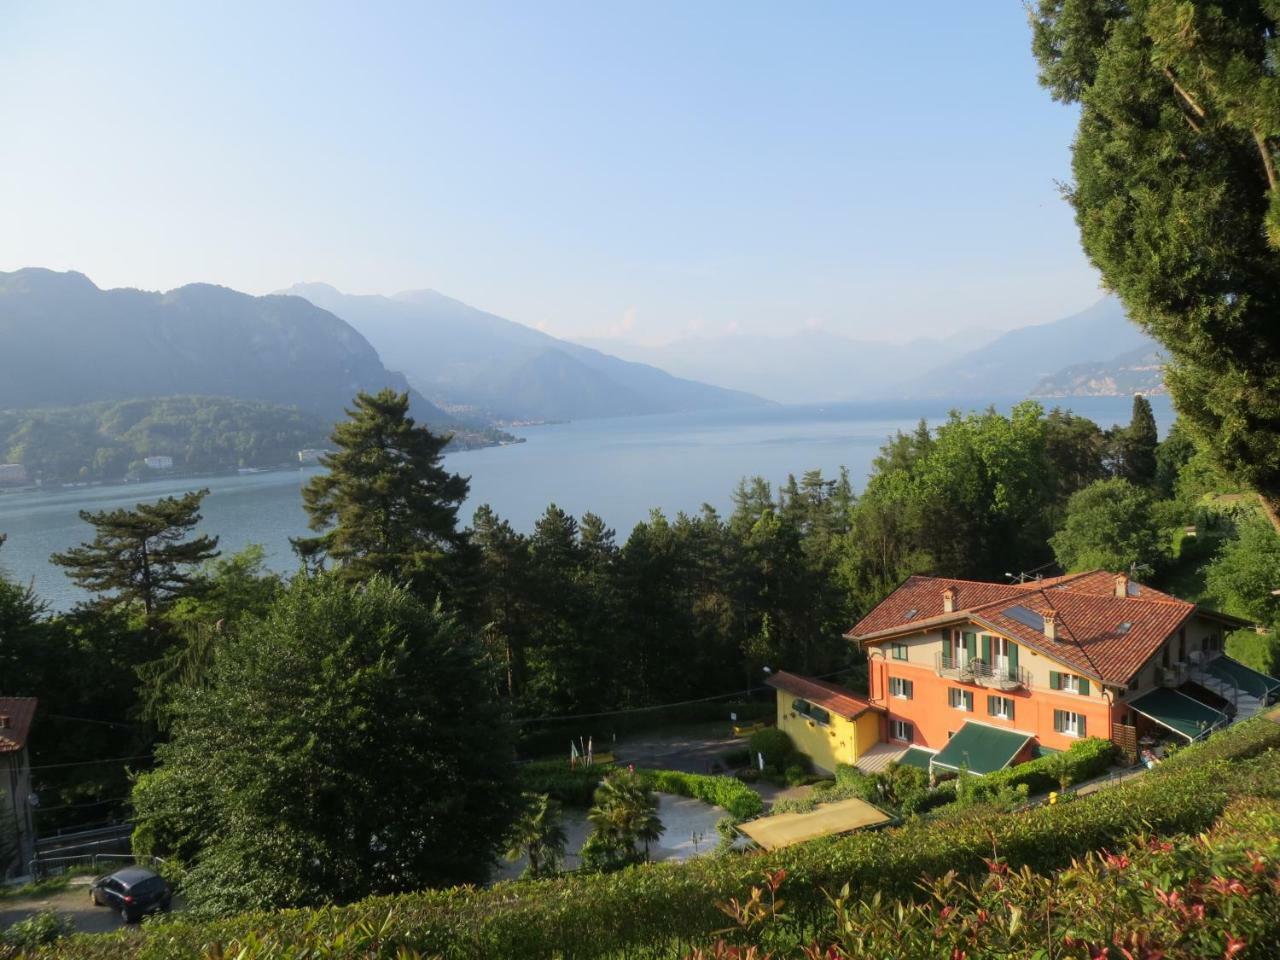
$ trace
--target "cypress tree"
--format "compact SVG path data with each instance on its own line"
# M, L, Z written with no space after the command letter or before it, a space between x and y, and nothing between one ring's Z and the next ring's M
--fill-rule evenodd
M327 472L313 477L303 489L304 505L317 536L293 540L295 551L305 560L320 562L326 557L334 561L344 577L361 580L379 573L411 586L421 597L432 598L448 585L467 536L457 527L457 513L469 490L468 480L443 468L442 455L450 437L435 435L408 415L409 395L388 389L375 394L359 393L347 419L336 426L330 440L338 450L320 459Z
M1123 475L1134 485L1146 488L1152 487L1156 480L1158 436L1156 423L1150 402L1140 394L1136 394L1133 399L1131 422L1124 435L1123 442Z
M93 513L81 510L80 518L95 528L95 539L65 552L52 555L52 562L65 568L68 577L96 596L93 605L106 610L140 604L150 626L155 615L193 587L197 566L218 555L218 538L204 535L186 539L201 519L200 506L208 492L207 488L177 497L167 497L153 503L139 503L133 510L121 509Z

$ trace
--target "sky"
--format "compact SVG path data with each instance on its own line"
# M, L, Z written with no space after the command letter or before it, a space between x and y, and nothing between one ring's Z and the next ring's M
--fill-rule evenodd
M559 336L656 342L734 332L779 335L814 326L855 337L896 340L1046 322L1080 310L1102 296L1057 183L1068 179L1075 114L1038 88L1021 0L913 3L590 2L432 3L88 3L0 0L0 271L35 266L80 270L100 285L166 289L201 280L262 294L302 281L322 281L356 294L429 288Z

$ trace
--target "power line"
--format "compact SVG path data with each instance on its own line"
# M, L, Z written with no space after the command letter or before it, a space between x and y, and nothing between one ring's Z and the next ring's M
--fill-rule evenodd
M712 696L664 704L591 713L546 716L533 718L520 718L513 721L518 724L538 723L560 720L592 719L638 713L649 712L687 705L710 702L753 693L760 688L749 688ZM816 677L813 679L826 679L850 672L853 668L846 668Z
M71 809L77 809L91 807L128 800L131 798L127 797L120 797L118 798L112 798L75 804L67 804L51 807L42 807L38 806L33 808L34 813L46 813L56 811Z
M154 754L130 756L71 762L48 764L28 767L30 771L66 768L95 764L154 759Z
M103 725L111 727L128 728L138 728L138 724L110 721L56 714L44 714L43 719L53 719Z

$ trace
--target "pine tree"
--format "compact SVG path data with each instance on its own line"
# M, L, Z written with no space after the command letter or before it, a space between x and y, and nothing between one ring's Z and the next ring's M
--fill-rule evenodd
M431 600L449 585L457 557L467 538L457 525L457 513L469 490L468 480L443 468L441 461L449 436L437 436L408 416L409 395L387 389L373 395L359 393L347 419L336 426L330 440L338 450L320 459L327 472L313 477L303 489L303 499L315 537L294 539L294 548L304 560L320 562L327 557L336 563L345 578L362 579L378 573L412 586L419 595Z
M204 535L186 539L201 519L200 506L208 492L207 488L178 497L168 497L152 503L139 503L133 510L121 509L93 513L80 511L80 518L95 527L96 538L66 552L53 555L52 562L67 569L67 575L80 586L97 595L94 605L107 610L140 604L150 626L156 614L169 607L179 597L193 588L199 565L218 555L218 538Z

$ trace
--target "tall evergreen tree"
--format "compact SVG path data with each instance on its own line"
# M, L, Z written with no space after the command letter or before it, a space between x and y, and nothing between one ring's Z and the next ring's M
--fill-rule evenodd
M1165 376L1180 416L1233 479L1258 491L1274 524L1280 529L1280 305L1280 74L1277 70L1280 12L1274 0L1203 2L1088 0L1039 0L1032 14L1033 50L1039 62L1041 81L1058 101L1080 104L1079 124L1073 147L1074 182L1066 194L1075 209L1085 251L1126 305L1129 316L1161 341L1172 359Z
M1156 482L1158 436L1156 423L1150 402L1140 394L1134 394L1131 421L1124 434L1123 445L1123 476L1134 485L1149 488Z
M93 513L81 510L80 518L95 528L95 539L51 558L52 562L65 568L69 578L96 595L94 605L105 609L141 605L149 625L157 614L194 586L199 565L217 556L218 538L205 535L187 539L201 519L200 506L208 489L137 505L133 510L121 509Z
M295 549L305 560L321 562L326 557L335 562L344 577L360 580L378 573L411 585L421 596L432 599L448 586L466 536L457 526L457 513L468 492L468 480L443 468L442 455L449 438L435 435L408 415L409 395L388 389L373 395L360 392L346 420L336 426L330 440L338 450L320 459L327 472L313 477L303 489L304 505L317 536L293 540Z

